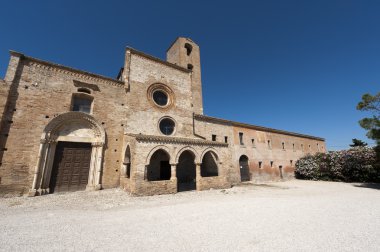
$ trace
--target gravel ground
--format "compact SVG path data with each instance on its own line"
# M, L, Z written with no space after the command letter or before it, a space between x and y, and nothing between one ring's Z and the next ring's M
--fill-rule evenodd
M0 251L380 251L380 185L369 185L304 181L292 181L263 184L245 184L225 190L215 190L146 197L132 197L120 190L116 189L93 192L80 192L50 195L32 198L24 197L0 199Z

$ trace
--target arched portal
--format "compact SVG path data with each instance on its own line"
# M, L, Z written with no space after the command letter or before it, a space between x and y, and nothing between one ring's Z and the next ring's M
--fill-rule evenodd
M184 150L179 157L177 167L176 173L177 177L177 187L179 192L182 191L196 190L196 174L195 155L192 151L188 150Z
M69 191L87 189L101 189L101 179L103 152L103 146L105 142L105 132L101 125L89 114L80 112L69 112L60 115L54 118L47 124L41 137L39 152L33 183L29 196L40 195L55 191Z
M249 160L247 156L246 155L242 155L239 159L240 174L241 178L241 182L248 181L250 181L249 162Z
M218 176L218 157L216 153L212 151L207 151L203 156L201 166L201 176L203 177L207 177Z
M171 167L169 162L170 160L170 156L166 151L162 149L157 149L153 154L150 159L149 165L147 166L146 175L148 181L169 180L170 180L171 176Z

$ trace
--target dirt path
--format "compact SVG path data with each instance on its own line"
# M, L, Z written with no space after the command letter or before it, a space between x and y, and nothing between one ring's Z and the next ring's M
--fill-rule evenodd
M380 251L380 187L371 188L359 187L354 184L302 181L289 181L257 185L245 185L225 190L215 190L148 197L131 197L126 193L117 189L94 192L80 192L31 198L27 197L0 199L0 251Z

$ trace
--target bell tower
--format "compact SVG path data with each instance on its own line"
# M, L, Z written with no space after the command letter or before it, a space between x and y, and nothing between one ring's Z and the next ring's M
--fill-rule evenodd
M178 37L173 43L167 51L167 61L187 69L191 70L192 92L192 101L193 109L194 113L199 114L203 114L203 110L202 87L201 78L200 55L200 51L199 46L190 39L182 37Z

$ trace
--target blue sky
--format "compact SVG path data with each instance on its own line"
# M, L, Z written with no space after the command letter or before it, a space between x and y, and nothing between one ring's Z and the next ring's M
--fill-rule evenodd
M353 137L371 143L357 121L368 114L355 110L356 105L364 93L380 92L380 1L307 1L263 1L120 1L68 1L23 1L15 0L1 2L0 29L0 77L4 77L9 58L8 50L16 50L34 57L112 77L116 76L123 63L124 51L127 45L147 53L164 59L166 49L177 36L189 37L200 45L201 53L204 108L205 114L226 119L324 137L330 150L347 148Z

